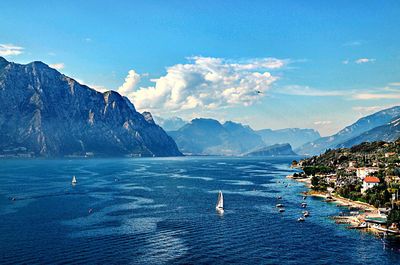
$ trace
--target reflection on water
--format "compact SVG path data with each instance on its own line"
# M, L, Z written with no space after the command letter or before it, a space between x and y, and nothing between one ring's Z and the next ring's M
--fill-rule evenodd
M304 209L299 206L302 201L301 192L306 190L302 183L290 182L284 177L292 171L287 167L293 158L236 158L197 157L193 158L127 159L0 161L0 264L33 263L46 264L69 263L93 263L114 264L209 263L314 264L394 264L400 262L399 243L392 238L380 238L336 225L329 217L340 212L339 208L315 198L307 198L307 209L312 215L303 223L298 223L297 219ZM223 191L225 212L218 212L215 207L219 189ZM283 197L279 202L285 205L285 212L279 213L276 207L278 195ZM75 186L70 185L73 174L77 176L78 182Z

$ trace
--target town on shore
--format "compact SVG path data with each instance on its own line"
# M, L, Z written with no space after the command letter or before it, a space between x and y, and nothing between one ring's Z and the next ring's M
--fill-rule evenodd
M333 202L341 206L348 207L348 211L334 218L337 223L349 224L349 228L360 229L391 235L400 235L400 202L399 198L400 178L400 139L393 142L366 142L349 148L329 149L323 154L292 162L292 167L303 170L288 177L305 183L310 189L309 194L322 197L328 202Z

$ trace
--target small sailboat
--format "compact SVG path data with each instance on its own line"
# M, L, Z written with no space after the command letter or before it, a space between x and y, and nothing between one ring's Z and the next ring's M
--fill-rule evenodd
M223 196L222 191L219 191L218 196L216 207L216 209L218 212L222 212L224 211L223 202Z
M300 217L296 220L299 222L304 222L305 220L305 218L304 217Z
M74 175L71 182L74 186L77 182L75 175Z

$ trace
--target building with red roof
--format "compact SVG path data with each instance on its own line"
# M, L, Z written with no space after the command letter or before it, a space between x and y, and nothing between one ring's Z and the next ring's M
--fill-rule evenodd
M380 179L378 177L372 176L366 176L363 180L363 185L361 190L363 193L367 190L379 184L380 183Z

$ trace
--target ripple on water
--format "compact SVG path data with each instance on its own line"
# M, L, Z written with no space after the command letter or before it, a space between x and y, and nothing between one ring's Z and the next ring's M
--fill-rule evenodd
M78 231L70 233L70 237L74 238L87 237L101 237L113 235L127 235L148 233L155 232L157 228L157 222L164 220L160 218L145 217L140 218L136 218L128 219L125 218L119 226L106 226L97 228L93 228L81 229Z

